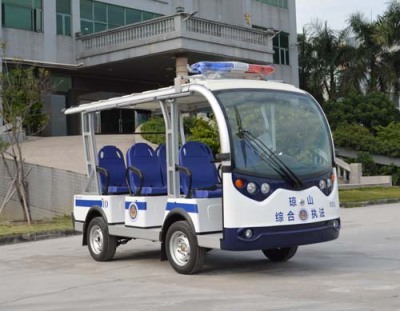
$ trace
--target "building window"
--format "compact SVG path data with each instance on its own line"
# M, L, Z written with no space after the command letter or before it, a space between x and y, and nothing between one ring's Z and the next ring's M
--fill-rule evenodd
M57 28L57 33L58 35L71 36L71 23L72 19L71 10L71 1L69 0L56 0L56 6Z
M288 0L256 0L256 1L267 4L268 5L277 7L281 8L288 9Z
M290 65L289 56L289 34L287 33L282 32L278 34L273 38L273 44L274 56L273 58L274 64L289 65Z
M39 32L43 32L42 19L42 0L2 0L2 26L7 27Z
M84 35L118 27L151 19L161 16L160 14L137 10L111 4L89 0L80 0L81 22L81 31Z
M273 43L273 51L274 49L273 62L274 64L285 65L290 65L289 54L289 33L282 32L278 32L272 39ZM264 27L253 25L252 28L259 30L266 31L270 31L270 29Z
M52 85L52 90L57 93L66 93L72 89L72 79L70 75L61 74L57 73L52 73L50 77L51 87Z

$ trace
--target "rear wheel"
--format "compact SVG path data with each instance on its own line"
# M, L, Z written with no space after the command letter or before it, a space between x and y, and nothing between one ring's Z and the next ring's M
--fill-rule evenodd
M90 222L87 230L87 242L90 254L96 261L108 261L112 259L115 254L117 245L117 237L109 235L107 224L102 217L94 217Z
M166 241L166 253L170 264L178 273L185 274L194 274L200 270L204 262L206 249L199 247L197 243L197 239L187 221L178 221L171 225L167 232Z
M282 262L287 261L293 257L296 254L298 247L296 246L292 247L278 248L272 249L262 250L263 253L270 261L275 262Z

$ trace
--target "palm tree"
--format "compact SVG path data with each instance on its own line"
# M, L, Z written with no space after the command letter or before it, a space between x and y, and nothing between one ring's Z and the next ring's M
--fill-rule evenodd
M364 71L364 76L366 79L368 93L377 91L380 77L383 74L380 60L378 57L381 51L381 45L377 37L377 22L370 22L360 13L356 13L351 16L349 21L351 29L355 35L357 41L356 52L354 56L361 60L355 64L361 65L360 72Z
M400 31L400 2L393 0L383 15L378 17L377 21L370 21L360 13L353 14L349 20L349 27L341 31L335 31L329 28L326 22L317 21L308 25L298 37L299 52L300 86L308 91L322 103L324 99L333 100L355 94L367 94L379 91L391 95L399 96L400 92Z
M388 7L384 14L378 18L378 33L377 40L379 40L382 45L381 59L390 67L390 79L388 79L388 91L394 93L397 97L400 92L400 33L398 30L400 27L400 3L393 1Z
M356 40L354 47L354 52L343 69L341 76L341 93L351 90L358 90L361 92L370 93L378 91L389 93L399 88L399 74L400 72L399 49L400 36L398 31L400 24L400 5L394 0L389 6L386 12L375 21L369 21L360 13L353 14L349 20L349 28L354 35Z
M338 83L339 73L346 57L352 47L344 44L348 34L347 29L340 31L335 31L328 27L327 22L323 23L317 20L316 22L309 24L307 28L303 29L303 34L299 36L300 60L300 81L304 84L306 90L310 91L319 101L325 97L329 100L336 100L338 93Z
M314 53L313 45L311 43L308 37L306 29L303 29L303 33L298 35L299 59L299 72L300 88L306 90L314 96L318 102L324 102L323 85L323 81L322 76L317 69L318 68L317 59L313 57Z

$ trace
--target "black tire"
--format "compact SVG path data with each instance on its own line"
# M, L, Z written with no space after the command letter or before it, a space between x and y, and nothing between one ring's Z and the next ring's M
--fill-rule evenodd
M263 253L270 261L275 262L282 262L287 261L293 257L296 254L298 247L296 246L292 247L278 248L272 249L262 250Z
M111 260L114 256L116 251L117 243L117 237L109 235L107 224L102 217L94 217L90 222L87 231L87 243L89 251L92 257L97 261L107 261Z
M190 226L187 221L178 221L171 225L167 232L165 245L167 257L169 262L176 272L183 274L193 274L199 271L203 266L205 258L206 249L198 246L197 239Z

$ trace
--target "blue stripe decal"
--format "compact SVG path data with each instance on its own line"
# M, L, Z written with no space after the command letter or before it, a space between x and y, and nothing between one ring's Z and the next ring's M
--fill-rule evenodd
M145 202L125 202L125 209L129 209L129 208L132 203L135 203L139 211L140 210L147 210L147 203Z
M197 204L180 203L176 202L168 202L167 205L166 210L170 211L176 208L180 208L184 210L189 213L198 213L198 208Z
M85 207L89 207L96 206L103 207L103 201L101 200L90 200L79 199L75 200L75 206Z

